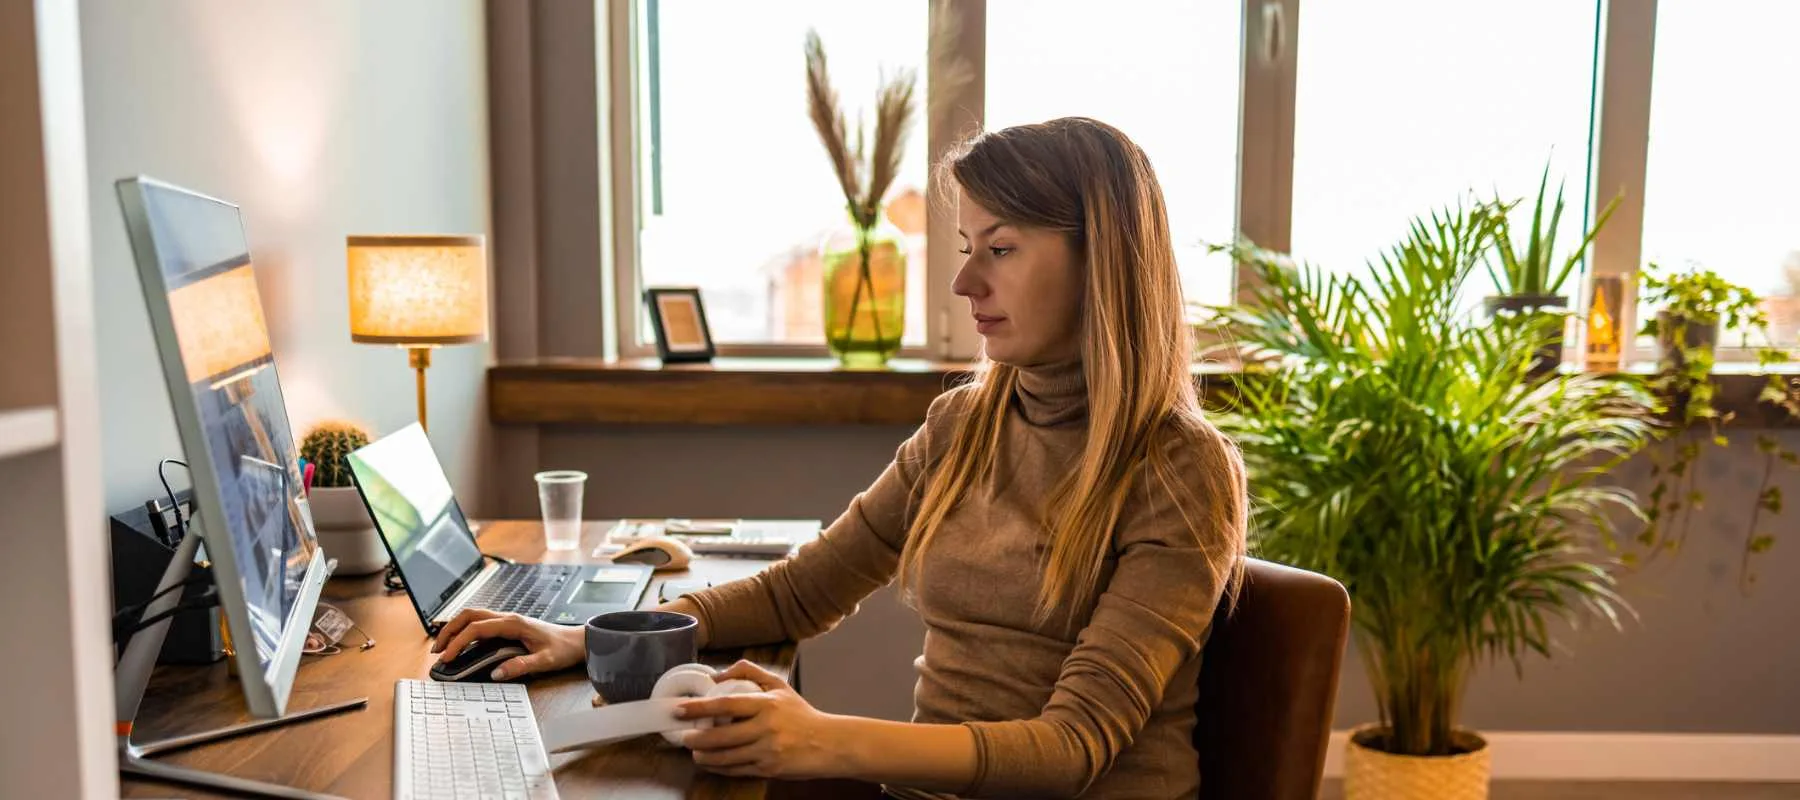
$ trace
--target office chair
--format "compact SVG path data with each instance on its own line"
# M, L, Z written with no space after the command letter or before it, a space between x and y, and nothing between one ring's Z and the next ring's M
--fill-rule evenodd
M1340 583L1326 576L1257 559L1248 559L1246 579L1233 612L1221 604L1204 651L1194 741L1199 754L1202 797L1238 800L1313 800L1318 796L1328 744L1339 672L1348 634L1350 599Z

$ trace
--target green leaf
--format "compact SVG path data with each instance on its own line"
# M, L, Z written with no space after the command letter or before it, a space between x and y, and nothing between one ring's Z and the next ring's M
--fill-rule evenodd
M1747 548L1751 554L1760 554L1768 552L1775 545L1775 540L1773 536L1768 534L1759 534L1751 539Z

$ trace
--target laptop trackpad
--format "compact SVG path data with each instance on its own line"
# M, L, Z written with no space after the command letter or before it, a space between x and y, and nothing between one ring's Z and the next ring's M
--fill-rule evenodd
M588 619L599 614L636 608L648 583L650 569L640 565L603 567L566 591L566 598L557 603L545 617L549 621L560 624L573 625L585 624Z

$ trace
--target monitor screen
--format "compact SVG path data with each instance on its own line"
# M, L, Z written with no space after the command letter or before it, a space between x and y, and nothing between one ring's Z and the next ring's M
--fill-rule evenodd
M318 549L252 263L237 206L146 178L122 180L118 187L195 495L194 531L204 537L241 674L262 678L242 681L252 713L268 717L282 712L324 575L323 559Z
M481 571L482 558L466 520L454 498L451 487L423 428L414 422L348 455L346 462L382 537L394 558L417 609L428 625L433 614L461 588L461 583Z

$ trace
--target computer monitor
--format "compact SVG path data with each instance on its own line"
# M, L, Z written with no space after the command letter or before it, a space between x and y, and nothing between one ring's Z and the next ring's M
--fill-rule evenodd
M195 512L188 524L199 534L211 565L249 713L266 718L283 716L326 572L325 560L316 540L239 209L230 203L144 177L121 180L117 185L180 438L191 475Z

